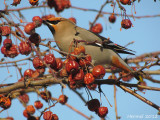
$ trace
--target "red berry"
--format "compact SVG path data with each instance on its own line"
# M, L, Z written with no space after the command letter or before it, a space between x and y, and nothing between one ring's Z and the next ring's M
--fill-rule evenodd
M73 79L76 81L82 81L84 78L84 73L82 69L80 69L77 73L72 75Z
M48 0L47 3L50 8L54 7L56 12L60 12L64 10L64 7L62 3L62 0Z
M101 33L103 29L102 25L99 23L98 23L94 25L91 29L92 32L97 33Z
M24 28L25 33L29 34L29 35L33 33L35 33L35 24L31 22L32 23L28 23Z
M55 1L53 0L47 0L47 5L51 8L55 6Z
M92 111L98 111L96 110L100 107L100 103L98 99L93 99L89 101L85 104L87 105L89 110Z
M128 75L128 73L126 73L123 71L119 73L120 76L122 76L122 79L123 81L130 81L133 78L133 75L130 74ZM126 77L123 77L123 76L126 76ZM127 75L127 76L126 76Z
M70 20L76 24L76 19L74 17L70 17L69 20Z
M29 55L31 53L32 49L31 44L28 42L21 42L18 47L19 48L19 52L23 55Z
M116 80L117 78L114 74L112 76L111 74L108 78L108 79L112 79Z
M98 65L94 67L92 71L92 73L95 78L99 78L99 79L103 78L105 74L105 70L103 66L102 65Z
M29 120L39 120L39 117L31 116L30 116L26 119Z
M35 72L33 73L38 72L40 77L42 75L43 75L45 71L45 68L37 68ZM31 76L34 77L34 76L35 75Z
M73 80L72 75L71 73L68 77L69 85L69 86L71 89L75 89L76 87L76 82Z
M32 6L37 5L38 5L38 1L40 0L29 0L29 2Z
M40 109L43 107L43 103L40 103L42 102L38 100L34 102L34 104L35 108Z
M17 56L19 54L17 50L17 46L13 44L12 45L9 50L6 50L6 54L4 54L8 57L13 58Z
M3 42L3 46L7 49L9 49L12 45L12 40L10 39L5 39Z
M27 118L29 118L30 115L29 114L26 109L23 111L23 116Z
M24 93L25 94L23 94L19 96L20 102L27 104L29 101L29 96L28 95Z
M32 19L32 20L36 27L40 27L41 26L43 21L42 20L39 16L34 16Z
M11 105L11 99L7 97L1 96L0 101L0 107L2 107L4 109L8 109Z
M29 41L33 43L37 46L38 46L41 41L41 38L39 34L35 33L34 33L30 35L29 40Z
M120 0L120 1L123 5L130 4L131 1L129 0Z
M65 68L62 68L59 73L60 77L67 77L68 75L68 74Z
M66 64L65 66L68 73L76 73L77 72L79 68L79 64L75 61L73 60L69 60Z
M51 100L51 95L50 91L41 91L40 94L41 98L45 100L47 103L50 98Z
M35 113L35 109L33 105L29 105L26 107L27 113L31 115Z
M56 114L52 114L52 116L54 119L55 120L59 120L58 116Z
M29 78L27 77L32 77L32 75L34 72L35 71L31 69L27 69L24 73L24 77Z
M70 0L62 0L62 5L64 8L68 8L72 6L71 5Z
M54 18L56 16L52 14L50 14L48 15L42 16L42 20L48 20L50 18ZM48 0L48 1L49 1L50 0Z
M7 53L6 47L2 46L1 49L1 53L5 55L6 57Z
M104 118L108 113L108 108L106 107L99 107L97 112L99 117Z
M70 62L70 59L68 58L64 61L63 62L64 67L69 60Z
M2 26L1 29L2 33L0 34L3 36L8 36L11 32L11 28L8 26Z
M74 49L74 53L77 55L81 54L81 53L85 54L85 50L84 46L81 46L77 47Z
M67 102L68 98L66 95L60 95L58 99L59 103L64 104Z
M53 115L52 117L53 113L51 111L47 111L43 113L43 119L46 120L54 120Z
M109 15L109 22L114 23L116 21L116 17L113 12L110 17Z
M63 65L63 60L62 62L61 58L56 58L55 60L55 64L52 64L51 67L52 68L56 71L60 70L61 69Z
M71 54L69 57L69 59L73 60L77 60L77 57L73 56L74 55L78 55L74 52L69 53Z
M97 88L97 84L90 84L86 86L89 88L87 89L94 90Z
M140 82L139 85L146 86L147 86L147 84L144 80L143 82ZM138 87L138 90L143 91L145 89Z
M128 19L123 19L121 22L121 24L122 28L126 29L131 28L132 24L130 20Z
M85 67L90 65L92 60L90 55L86 55L85 59L80 59L79 64L81 67Z
M19 3L20 5L21 0L13 0L13 3L10 5L17 6Z
M94 82L95 80L94 76L92 75L94 74L88 73L84 76L84 83L88 85Z
M61 59L62 58L56 58L56 65L54 67L55 70L57 71L61 69L63 65L63 63Z
M43 57L45 58L43 58L46 64L55 65L55 61L56 62L55 58L53 54L48 54Z
M33 65L35 69L45 68L43 67L45 67L42 61L39 57L35 57L33 60Z

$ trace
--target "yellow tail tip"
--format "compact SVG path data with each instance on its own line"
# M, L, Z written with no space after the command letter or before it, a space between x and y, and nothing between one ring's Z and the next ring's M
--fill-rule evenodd
M144 82L142 77L143 76L139 75L139 82Z

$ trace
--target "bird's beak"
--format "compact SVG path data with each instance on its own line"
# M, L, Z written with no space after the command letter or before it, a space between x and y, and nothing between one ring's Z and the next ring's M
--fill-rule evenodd
M48 26L48 27L54 36L55 30L55 29L52 24L51 24L45 20L43 20L43 24Z
M43 24L45 24L46 26L47 22L46 20L45 20L43 20Z

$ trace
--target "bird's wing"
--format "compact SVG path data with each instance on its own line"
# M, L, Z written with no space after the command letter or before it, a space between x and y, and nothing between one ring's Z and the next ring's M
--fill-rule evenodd
M90 31L80 27L77 26L75 27L76 33L75 35L79 36L79 37L83 39L81 40L84 40L92 44L93 45L98 46L104 48L111 49L117 52L118 53L130 54L134 55L135 54L131 52L136 52L129 49L127 49L127 48L114 43L110 40L106 38L101 36L98 34L96 34Z

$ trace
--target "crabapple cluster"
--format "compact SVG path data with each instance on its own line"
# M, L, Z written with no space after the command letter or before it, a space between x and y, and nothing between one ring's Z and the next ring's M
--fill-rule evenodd
M47 3L47 5L51 8L53 8L54 7L56 12L61 12L66 8L70 8L71 6L70 0L48 0Z
M96 115L97 113L99 117L104 118L108 113L108 108L103 106L100 106L100 103L98 99L93 99L89 101L85 104L87 105L89 110L96 113Z
M38 5L39 0L28 0L28 1L32 6L37 5ZM10 5L17 6L19 3L20 5L21 0L13 0L13 3Z

